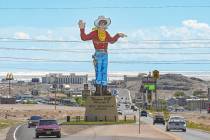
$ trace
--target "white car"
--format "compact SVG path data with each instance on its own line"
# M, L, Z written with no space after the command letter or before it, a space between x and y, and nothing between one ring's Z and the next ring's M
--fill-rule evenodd
M175 130L183 130L181 131L186 132L186 122L184 118L180 116L173 116L171 117L170 117L168 122L167 123L166 127L166 131Z

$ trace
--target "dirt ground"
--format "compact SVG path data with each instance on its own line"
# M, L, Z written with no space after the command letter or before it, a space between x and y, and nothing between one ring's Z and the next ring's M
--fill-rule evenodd
M27 104L15 104L13 105L1 105L0 108L0 118L5 118L5 116L10 119L19 120L23 121L29 118L30 116L35 115L39 115L44 117L45 118L52 118L61 119L65 119L67 115L73 115L75 116L80 115L84 115L85 108L81 107L75 107L61 106L57 106L56 109L56 111L54 105L43 105L35 104L31 105Z

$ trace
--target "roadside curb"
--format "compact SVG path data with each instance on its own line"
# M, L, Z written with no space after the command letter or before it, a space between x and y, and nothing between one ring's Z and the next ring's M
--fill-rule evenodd
M15 138L15 134L14 134L20 127L24 125L25 124L18 124L10 128L8 132L5 140L17 140Z
M167 133L164 131L152 125L149 126L151 126L156 130L162 133L171 137L175 140L182 140L182 139L174 134L168 133Z
M6 136L6 139L4 140L14 140L13 136L14 132L18 125L14 125L16 126L11 127L8 132Z

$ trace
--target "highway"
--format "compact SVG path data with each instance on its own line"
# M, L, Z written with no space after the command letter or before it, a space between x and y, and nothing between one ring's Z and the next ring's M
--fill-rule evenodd
M188 129L188 127L186 132L176 131L171 131L166 133L171 133L176 135L180 137L183 140L210 140L210 133L208 133L196 130L190 129ZM142 121L146 123L152 124L153 120L151 117L141 117L141 121ZM158 128L165 131L165 126L161 124L158 124L154 126Z
M116 138L120 139L131 140L137 140L137 138L133 137L128 137L110 136L96 136L98 135L96 129L89 134L85 136L79 134L79 135L68 136L63 134L62 137L63 138L54 138L53 139L53 140L92 140L111 140ZM170 133L176 135L182 139L183 140L210 140L210 134L200 131L189 129L187 129L187 132L178 132L180 131L172 132L167 132L165 133ZM14 139L12 140L32 140L36 139L35 136L35 128L27 128L27 125L23 125L16 129L16 132L14 132ZM146 122L144 123L152 124L152 118L148 117L141 117L141 121ZM161 125L155 125L155 127L156 127L164 131L165 131L165 126L160 124ZM51 138L52 137L42 137L38 139L40 139L49 140L53 138ZM106 131L104 126L103 131L105 132ZM143 138L142 140L144 140ZM147 140L146 138L145 140Z
M104 128L103 129L99 128L100 131L94 128L89 133L88 131L88 135L81 135L80 133L73 135L69 136L62 134L62 137L60 138L54 138L53 139L53 140L111 140L115 139L126 140L136 140L140 138L132 137L122 137L118 135L114 136L100 136L99 137L98 132L105 132L108 126L104 126ZM170 133L177 136L182 140L210 140L210 134L205 132L200 131L191 129L187 129L187 132L171 131L165 133ZM35 128L27 128L27 125L23 125L19 127L18 127L14 133L14 139L12 140L32 140L36 139L35 136ZM127 95L128 101L130 96L128 93L130 92L126 89L121 89L119 90L118 90L120 99L123 95ZM153 120L151 117L141 117L141 121L148 124L152 124ZM165 126L163 125L155 125L155 127L164 131L165 131ZM49 140L53 138L51 138L52 137L42 137L38 139L40 139ZM146 140L148 139L142 138L140 139L142 140ZM138 111L134 113L136 113L137 117L138 115ZM159 140L157 139L152 139L155 140Z
M183 132L175 131L166 132L166 133L170 133L174 134L178 136L183 140L210 140L210 133L203 132L198 130L188 129L187 128L187 132ZM122 96L127 97L125 96L126 94L128 99L130 96L129 92L131 92L127 89L118 89L119 95L121 98ZM141 121L145 122L146 123L151 124L153 123L153 119L150 117L141 117ZM165 126L163 125L156 125L154 126L160 129L165 131ZM138 112L136 112L137 117L138 116ZM124 112L123 114L125 114Z
M69 136L65 135L62 135L62 138L45 137L41 137L38 139L49 140L84 140L139 140L139 137L127 136L111 135L113 136L101 135L98 133L104 133L107 129L107 127L111 128L115 128L117 126L112 126L108 125L110 126L101 126L91 129L89 129L88 133L80 133L80 132ZM34 134L35 129L33 128L27 128L27 125L22 125L24 126L16 127L18 128L16 132L14 132L14 139L12 140L32 140L36 139L35 136L35 132ZM144 138L144 137L140 139L143 140L163 140L159 138L158 139L150 138ZM163 139L166 140L171 140L169 139ZM114 131L113 133L115 133Z

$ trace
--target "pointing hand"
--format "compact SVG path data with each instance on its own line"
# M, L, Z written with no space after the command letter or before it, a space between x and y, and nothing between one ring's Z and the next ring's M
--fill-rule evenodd
M118 33L119 36L123 38L126 37L128 36L123 33Z

